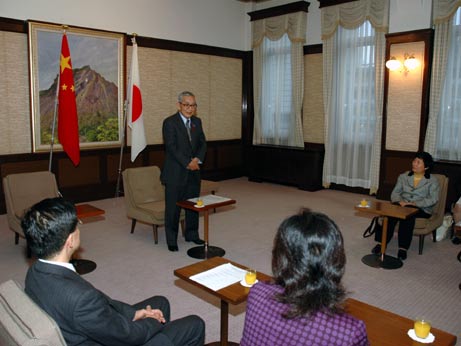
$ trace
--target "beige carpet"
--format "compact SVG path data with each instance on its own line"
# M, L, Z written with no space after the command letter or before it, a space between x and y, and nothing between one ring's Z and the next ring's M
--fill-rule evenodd
M362 256L368 254L374 243L371 238L363 239L362 234L371 217L357 214L353 208L364 196L338 191L324 190L316 192L308 192L280 185L248 182L245 177L220 182L219 195L237 199L237 205L222 208L210 216L210 244L225 248L227 258L269 274L272 242L276 228L284 218L298 211L301 206L329 214L337 223L344 234L347 256L347 267L344 281L352 297L410 318L423 315L432 320L434 326L461 337L461 292L458 288L461 278L461 264L455 258L461 248L447 240L434 243L427 237L423 255L417 255L417 238L415 237L407 259L403 267L397 270L387 270L370 268L361 263ZM206 342L219 340L219 300L176 278L173 274L174 269L198 261L187 256L186 250L194 245L186 242L180 237L178 244L181 251L173 254L167 250L163 228L159 229L159 245L154 245L151 225L138 224L134 234L130 234L131 220L126 218L123 198L93 201L92 204L106 210L105 219L81 224L82 250L80 257L95 260L98 266L95 271L84 276L93 284L114 298L133 303L155 294L166 295L171 301L173 318L191 314L198 314L207 322ZM19 246L15 246L13 234L7 227L6 215L0 215L0 282L11 278L23 282L29 263L25 256L25 241L21 239ZM238 342L241 336L244 318L245 304L231 307L231 315L229 320L230 340ZM389 245L389 254L396 255L396 239Z

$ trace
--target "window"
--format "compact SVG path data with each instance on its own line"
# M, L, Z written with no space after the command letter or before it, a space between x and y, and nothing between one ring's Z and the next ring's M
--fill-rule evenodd
M333 48L333 62L330 110L328 116L328 136L329 140L328 147L328 163L329 171L327 177L329 182L366 188L370 188L370 171L376 119L375 96L375 31L369 21L365 21L358 29L346 29L340 26L335 33Z
M459 58L461 53L461 6L455 14L453 20L451 30L445 78L441 94L440 105L437 128L435 158L454 161L461 161L461 59Z
M261 126L263 140L265 144L288 145L288 139L290 135L290 130L293 123L292 96L291 57L291 45L287 33L277 41L273 41L266 37L264 38L262 50L262 67L263 71L262 76L261 102L260 106L262 119Z

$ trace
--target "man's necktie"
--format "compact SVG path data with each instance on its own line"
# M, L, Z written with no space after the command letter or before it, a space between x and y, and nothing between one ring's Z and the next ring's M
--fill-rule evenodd
M187 131L190 142L191 140L191 120L189 119L187 119L186 126Z

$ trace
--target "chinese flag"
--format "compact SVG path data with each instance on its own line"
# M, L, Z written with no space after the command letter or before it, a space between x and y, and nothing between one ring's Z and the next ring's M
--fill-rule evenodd
M59 102L58 113L58 138L65 151L75 166L79 165L80 159L80 154L77 111L75 93L75 89L73 77L71 58L66 34L63 34L62 38L62 42L60 62L60 73L58 98Z

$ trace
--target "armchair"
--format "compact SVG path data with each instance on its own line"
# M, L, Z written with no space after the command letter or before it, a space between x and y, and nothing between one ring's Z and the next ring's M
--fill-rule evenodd
M0 284L0 345L8 345L19 346L23 345L52 346L66 346L66 343L58 325L49 315L30 299L19 284L13 280L9 280Z
M137 220L153 225L153 232L155 244L158 244L158 227L164 225L165 201L164 188L160 180L160 169L156 166L146 166L148 167L129 168L124 170L122 174L123 180L125 201L128 217L132 219L131 233L133 233ZM184 218L185 214L181 210L180 222L181 220L181 228L184 236Z
M46 198L51 198L60 196L56 181L54 174L48 171L39 171L37 172L21 173L8 175L3 178L3 185L6 204L8 225L15 234L15 244L19 243L19 237L25 238L24 234L21 227L21 219L29 207ZM30 258L30 253L28 248L28 254Z
M419 254L421 255L423 251L424 244L424 240L425 236L432 232L433 240L436 243L436 229L441 225L442 225L445 213L446 201L447 196L448 184L449 179L445 175L439 174L433 174L438 180L440 188L439 195L439 200L437 204L431 217L427 219L421 218L416 219L414 231L414 235L419 237Z

